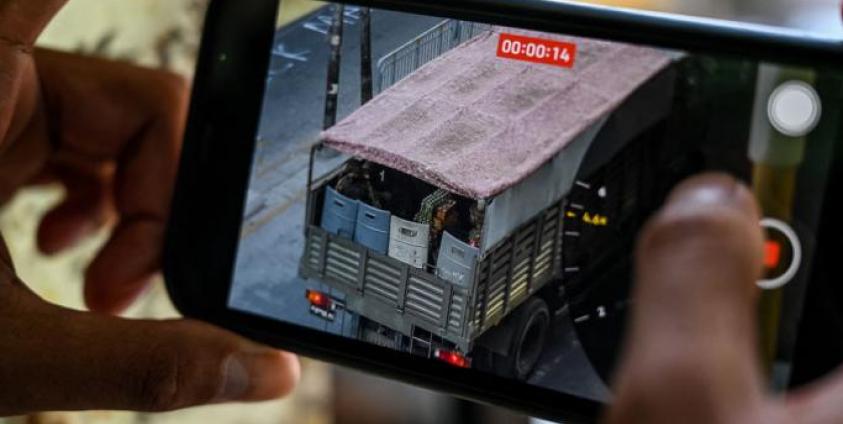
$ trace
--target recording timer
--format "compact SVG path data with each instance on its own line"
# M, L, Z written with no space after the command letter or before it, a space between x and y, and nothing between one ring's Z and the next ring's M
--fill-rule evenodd
M557 41L539 38L503 33L500 37L498 45L498 57L531 62L558 66L566 68L571 68L574 66L577 50L576 44Z

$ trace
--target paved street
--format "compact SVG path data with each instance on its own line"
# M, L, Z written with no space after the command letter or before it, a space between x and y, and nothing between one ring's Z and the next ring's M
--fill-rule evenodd
M340 311L332 324L311 314L304 298L306 289L311 288L330 293L330 288L315 281L304 281L298 275L298 262L303 250L304 205L310 147L317 139L322 125L329 50L326 35L330 21L330 9L321 9L278 31L269 77L254 172L230 301L234 308L338 334L356 335L356 321ZM597 399L606 398L608 391L595 377L575 336L567 315L558 319L547 350L530 382L544 386L576 392ZM422 18L390 12L375 11L372 18L374 62L441 21L435 18ZM340 119L359 106L359 10L350 6L346 12L346 25L340 98ZM326 171L339 164L342 158L322 157L317 162L317 168Z

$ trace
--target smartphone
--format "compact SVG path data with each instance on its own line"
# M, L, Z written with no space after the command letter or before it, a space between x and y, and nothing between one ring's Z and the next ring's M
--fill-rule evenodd
M839 209L830 201L837 181L843 90L842 46L838 40L773 28L554 1L362 1L357 4L276 0L210 3L166 248L165 271L170 294L183 314L219 325L264 343L480 401L503 405L548 418L590 422L611 399L611 383L630 309L634 307L631 257L639 231L680 181L704 171L727 172L751 186L763 210L766 239L760 322L763 360L773 388L784 389L836 364L842 356L810 357L816 345L838 335L816 330L824 315L809 299L832 300Z

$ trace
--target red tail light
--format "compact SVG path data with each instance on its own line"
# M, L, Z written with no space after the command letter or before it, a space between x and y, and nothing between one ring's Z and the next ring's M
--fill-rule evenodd
M456 367L465 368L470 368L470 360L460 353L458 352L450 351L442 349L437 349L434 353L435 358Z
M321 292L316 291L312 290L306 290L306 296L311 305L317 307L321 309L327 310L331 309L333 302L331 298L327 295Z

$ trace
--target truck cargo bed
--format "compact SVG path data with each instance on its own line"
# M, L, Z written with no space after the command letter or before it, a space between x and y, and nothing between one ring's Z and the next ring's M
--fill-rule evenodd
M345 294L346 309L390 328L410 338L416 328L423 329L454 344L464 352L469 352L478 337L495 326L527 299L547 284L560 277L563 201L559 201L523 226L481 258L470 285L463 287L442 279L432 273L371 250L345 237L333 234L312 223L306 229L306 243L300 271L303 277L317 279Z

